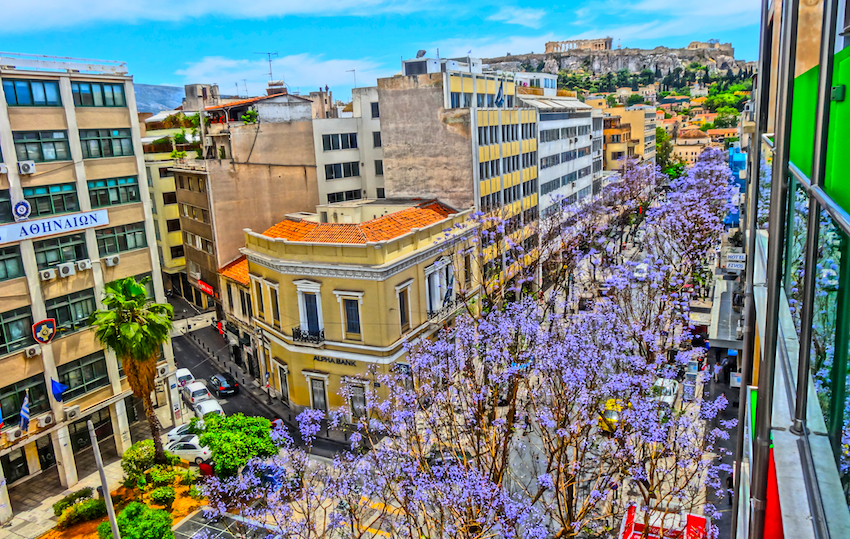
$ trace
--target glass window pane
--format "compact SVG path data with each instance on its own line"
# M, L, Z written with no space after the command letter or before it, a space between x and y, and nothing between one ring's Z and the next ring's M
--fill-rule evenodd
M104 106L102 91L101 86L97 84L92 84L92 91L94 106Z
M81 104L84 106L91 106L93 105L91 84L85 83L80 83L80 92Z
M44 83L40 82L33 82L29 85L31 86L32 94L33 104L38 105L46 105L46 98L44 88Z
M29 83L26 81L15 81L15 88L17 100L17 105L32 105L32 97L30 91Z
M16 103L15 90L14 85L14 81L8 80L3 80L3 87L6 100L8 105L15 105Z
M44 84L46 103L49 105L60 105L61 103L59 93L58 84L54 82L45 82Z

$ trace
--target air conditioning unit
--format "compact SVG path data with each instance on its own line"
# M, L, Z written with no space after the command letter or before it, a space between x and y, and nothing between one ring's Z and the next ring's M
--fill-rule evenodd
M116 254L117 255L111 255L106 257L102 259L106 266L111 267L117 266L120 262L120 256Z
M0 174L6 174L8 173L8 169L6 165L2 163L0 163Z
M81 259L83 260L78 260L76 263L76 267L78 271L82 271L89 270L91 269L92 265L91 261L88 259Z
M208 136L206 136L205 139L205 144L204 144L206 147L213 146L213 141L212 137Z
M39 274L42 281L46 281L51 280L56 278L56 270L51 268L51 269L40 270Z
M80 408L79 404L74 406L70 406L63 409L65 418L65 420L74 420L79 416L80 412Z
M10 442L13 442L23 437L25 432L20 428L14 428L6 433L7 440Z
M36 171L36 166L34 161L22 161L18 163L19 173L27 175L34 174Z
M43 428L55 424L55 419L52 413L48 413L38 418L38 427Z
M34 345L25 349L25 357L27 358L31 358L37 356L41 354L41 349L39 345Z
M57 268L59 276L65 278L76 274L76 264L72 262L68 263L59 264Z
M168 373L168 364L164 365L157 366L157 376L159 377L166 376Z

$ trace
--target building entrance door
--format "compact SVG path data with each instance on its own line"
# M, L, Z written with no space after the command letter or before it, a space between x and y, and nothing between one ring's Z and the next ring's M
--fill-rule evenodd
M312 408L318 410L327 410L327 403L325 391L325 383L323 379L319 378L311 378Z

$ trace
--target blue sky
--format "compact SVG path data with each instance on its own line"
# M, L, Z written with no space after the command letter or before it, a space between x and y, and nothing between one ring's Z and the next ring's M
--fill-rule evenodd
M663 0L599 0L548 2L507 0L493 4L474 1L420 0L246 0L30 0L23 2L0 2L6 25L0 37L0 51L126 61L137 83L179 85L194 82L218 83L223 93L245 93L243 78L251 95L261 93L269 76L265 57L255 52L271 51L280 54L273 62L275 79L284 78L291 89L305 92L328 84L338 98L348 98L355 68L358 86L374 84L377 77L390 76L400 69L400 57L411 58L421 48L431 56L465 55L471 49L473 56L483 57L543 51L545 41L609 36L624 47L650 48L655 46L684 47L691 41L715 38L733 44L738 59L756 60L760 1L756 0L715 0L698 2Z

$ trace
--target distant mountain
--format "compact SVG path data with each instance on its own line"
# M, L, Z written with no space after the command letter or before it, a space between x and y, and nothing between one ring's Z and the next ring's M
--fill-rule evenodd
M164 110L172 110L180 106L185 95L184 88L158 85L135 84L135 93L138 112L146 112L157 113Z

